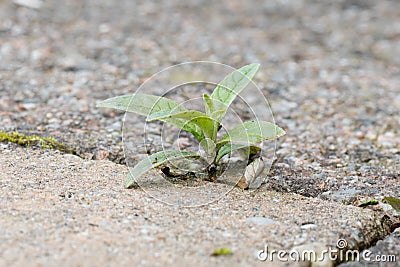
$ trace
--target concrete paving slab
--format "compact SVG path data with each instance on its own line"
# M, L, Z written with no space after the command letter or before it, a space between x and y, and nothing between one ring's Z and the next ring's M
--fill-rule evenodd
M16 131L29 135L50 136L70 147L84 160L52 151L23 149L9 144L1 144L0 179L1 190L0 265L100 265L105 262L114 265L203 265L274 266L278 263L258 262L252 255L266 243L276 248L335 246L339 237L346 237L350 248L374 249L386 255L398 253L400 244L397 234L387 232L394 229L397 220L382 212L382 202L385 196L400 198L400 91L399 0L293 1L211 1L204 0L185 2L174 0L161 2L121 0L117 1L37 1L0 1L0 130L9 133ZM276 145L276 159L267 182L258 193L249 193L235 189L218 202L196 209L166 206L139 190L122 190L126 167L92 159L126 163L121 135L123 113L94 107L97 102L106 98L134 92L152 74L166 67L190 60L210 60L238 67L257 61L261 66L255 81L270 101L276 122L288 132ZM133 117L131 126L133 138L150 144L156 152L160 147L153 136L145 136L139 123L143 118ZM229 246L234 254L226 257L209 257L214 248ZM368 200L379 200L379 205L362 209L355 207ZM157 94L165 94L167 82L151 89ZM220 190L222 185L210 184L204 195ZM179 191L162 190L163 196L177 198ZM134 162L147 152L132 149ZM198 97L198 93L187 89L185 97ZM202 201L200 193L192 199Z
M235 188L219 201L201 207L189 208L167 205L156 200L139 189L123 189L123 183L128 167L107 161L84 160L78 157L49 150L35 150L17 147L9 148L3 145L0 155L1 168L0 191L1 214L0 221L0 266L195 266L284 266L284 262L259 261L256 253L267 245L269 250L311 249L335 248L339 239L346 239L348 249L364 248L388 234L388 226L381 222L381 215L373 211L314 198L310 198L295 194L270 191L249 192ZM211 255L214 250L224 246L232 250L232 255L215 257ZM292 262L291 266L309 266L305 263ZM316 266L332 266L329 262ZM210 187L219 185L210 182Z

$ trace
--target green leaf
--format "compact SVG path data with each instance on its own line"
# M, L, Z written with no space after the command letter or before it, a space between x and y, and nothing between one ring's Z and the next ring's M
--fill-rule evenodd
M204 95L203 98L205 103L206 109L207 114L219 122L221 122L229 106L240 93L251 81L255 74L258 70L260 65L255 63L245 66L231 73L224 78L217 86L209 98L208 95Z
M178 121L179 123L184 125L189 124L195 124L204 134L206 136L213 140L216 138L217 130L214 126L214 120L209 117L205 114L201 112L194 110L187 110L176 113L175 111L165 111L154 113L147 117L147 121L162 120L168 121L170 122L174 122Z
M212 116L212 113L214 109L213 105L213 101L209 95L207 94L203 94L203 100L206 113L207 114L210 116Z
M399 212L400 212L400 199L395 197L390 196L386 196L385 198L384 196L384 199L387 203L393 207L393 209Z
M112 108L115 109L131 112L146 116L150 115L150 114L162 111L170 111L175 110L176 112L186 110L183 106L176 102L167 98L159 96L143 94L132 94L130 95L125 95L107 99L97 104L96 107Z
M237 126L228 132L217 144L217 148L219 148L228 142L240 144L247 145L247 146L257 144L265 140L273 140L285 135L285 131L276 125L272 123L264 121L249 121Z
M200 143L200 144L204 150L205 155L203 156L205 157L208 163L212 163L216 155L216 145L214 141L209 138L204 138ZM202 155L202 151L200 150L199 152L201 156Z
M125 111L134 113L146 116L151 116L154 114L162 113L164 114L174 112L176 113L186 111L184 107L178 103L174 101L164 97L144 94L132 94L130 95L125 95L107 99L97 104L97 107L112 108ZM180 128L193 134L196 139L200 141L204 139L204 134L199 126L192 122L187 122L187 120L171 119L167 117L159 120L175 125Z
M206 113L209 117L213 118L219 118L220 116L222 119L226 111L222 110L215 111L213 101L209 95L205 94L203 94L203 100L205 108ZM219 127L220 129L220 121L219 121L216 119L215 119L213 124L214 134L212 139L215 143L216 141L217 134Z
M241 144L237 144L227 143L221 147L220 148L218 151L215 161L217 162L224 156L231 153L231 152L235 150L247 148L249 153L249 155L255 154L261 150L261 148L257 146L250 146Z
M134 166L130 171L126 180L125 185L126 188L130 188L134 186L138 177L139 177L153 168L157 167L171 161L187 158L195 158L197 159L202 158L197 154L185 151L167 150L165 151L161 151L154 154L144 159Z

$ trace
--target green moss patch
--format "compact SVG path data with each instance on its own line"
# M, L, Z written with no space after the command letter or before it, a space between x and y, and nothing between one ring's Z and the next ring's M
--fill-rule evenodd
M34 135L26 135L16 132L6 133L0 130L0 142L9 142L17 144L21 146L29 147L34 146L38 146L41 148L58 150L64 153L72 154L76 154L74 150L61 143L56 141L53 137L45 137Z
M225 247L221 248L215 249L211 255L214 256L223 256L230 255L232 254L232 250L230 248L226 248Z

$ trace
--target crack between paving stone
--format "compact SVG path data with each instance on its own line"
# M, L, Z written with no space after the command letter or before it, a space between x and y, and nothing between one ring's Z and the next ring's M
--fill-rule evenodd
M361 256L363 252L370 249L376 245L380 241L382 241L388 237L393 233L400 227L400 218L393 215L388 212L373 210L375 214L374 216L376 220L376 227L372 227L371 236L372 236L369 242L359 242L358 244L356 240L356 246L350 249L356 249ZM336 262L334 266L338 266L341 264L345 263L345 260L340 262ZM368 231L363 232L368 234ZM353 262L352 260L347 262ZM357 207L360 208L362 207Z
M375 230L370 232L372 237L368 241L368 236L364 235L369 231L363 231L364 236L364 240L361 242L357 241L354 237L346 239L348 241L353 241L350 247L347 247L346 250L343 250L343 255L346 255L346 252L353 250L357 250L361 256L363 251L367 250L375 246L379 240L380 242L392 234L400 225L400 219L392 215L387 214L389 213L376 212L374 216L375 226L371 224L371 230ZM347 262L343 259L340 261L336 261L333 266L339 266ZM360 262L355 260L351 260L347 263L356 262ZM360 260L362 259L360 256Z
M19 146L31 148L56 150L64 154L70 154L75 155L83 159L87 159L70 146L57 141L52 137L36 135L27 135L17 132L13 132L7 133L0 130L0 142L7 143L13 143ZM364 235L364 239L361 243L354 238L348 238L348 240L353 240L351 247L343 251L344 255L348 250L358 250L362 255L362 252L375 246L377 242L383 240L394 232L398 226L400 228L400 219L386 213L384 214L377 212L374 216L375 225L371 230L371 238L369 238ZM105 160L121 165L126 165L126 163L121 163L105 157ZM339 266L346 262L343 260L334 262L334 266ZM90 159L94 161L98 159ZM311 197L310 195L305 197Z

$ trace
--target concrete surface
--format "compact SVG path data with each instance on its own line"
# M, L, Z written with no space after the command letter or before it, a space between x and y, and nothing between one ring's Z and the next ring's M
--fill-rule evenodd
M256 253L267 245L272 250L288 250L299 247L311 248L314 243L319 250L326 246L336 248L336 242L343 237L348 243L348 250L367 246L388 234L388 225L382 224L380 215L369 210L289 193L281 193L270 191L247 192L236 188L219 201L202 207L190 208L166 205L154 199L141 190L125 190L121 185L127 171L127 167L107 161L84 160L74 155L63 155L54 151L40 151L16 147L1 150L0 157L2 164L0 197L1 201L0 266L175 266L278 266L280 262L257 261ZM232 249L232 255L216 257L210 255L220 246Z
M276 263L258 262L253 254L267 243L279 248L335 246L338 238L344 237L352 248L377 250L383 254L398 254L400 241L395 231L399 216L383 202L385 195L400 198L400 44L400 2L396 0L280 1L164 1L160 2L121 0L56 1L0 0L0 130L7 133L16 131L29 135L50 136L72 148L79 157L42 149L39 144L25 149L12 144L1 144L0 179L1 216L0 221L0 266L93 266L104 265L183 266L189 263L212 266L275 266ZM124 190L122 186L127 169L127 161L137 162L147 152L143 146L130 148L131 159L125 157L121 133L124 113L95 107L97 102L110 97L134 92L152 74L174 64L194 60L216 61L238 67L255 61L262 65L254 80L270 102L275 120L288 134L276 143L276 159L266 182L259 191L252 193L234 189L224 198L208 206L189 209L163 205L140 190ZM161 148L152 135L146 136L140 126L141 118L134 116L129 126L133 137L156 151ZM227 246L234 254L224 257L211 257L212 250ZM369 200L379 200L379 205L359 208L359 204ZM204 194L220 189L220 185L208 184ZM161 84L151 90L161 95L168 89ZM398 263L381 263L381 266L398 266ZM197 96L199 92L191 90L188 97ZM173 193L165 189L166 197Z

